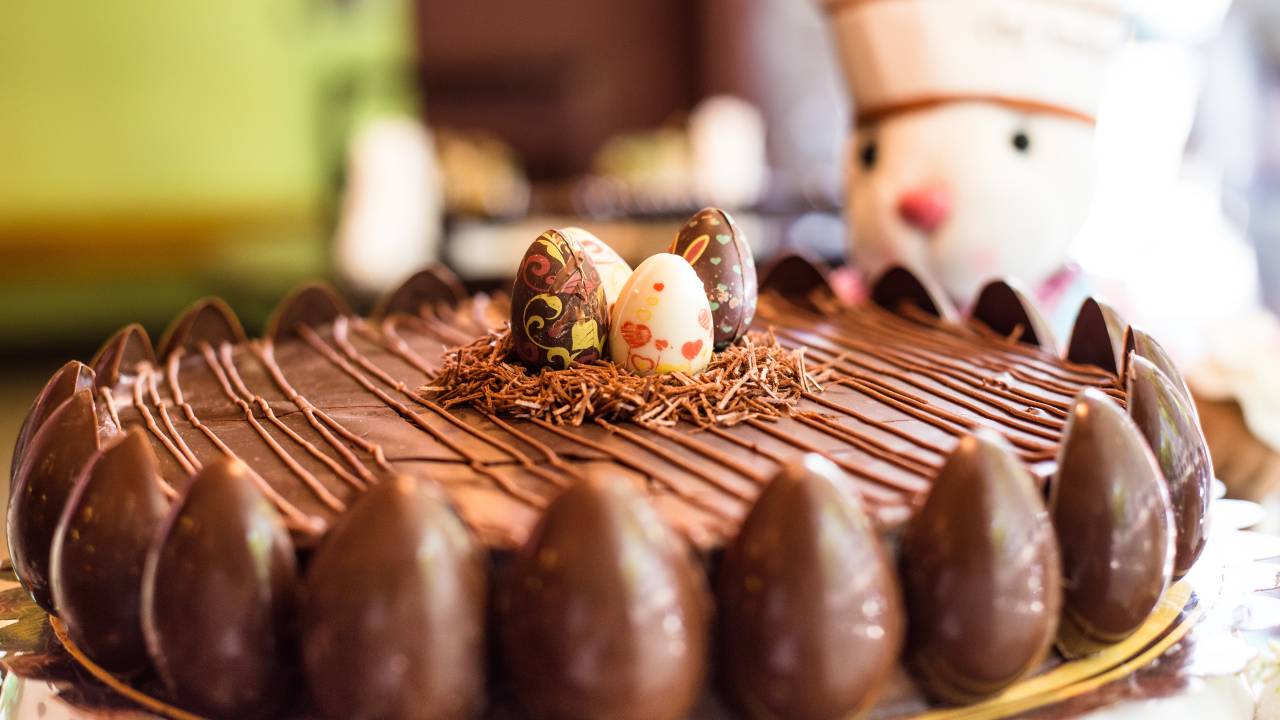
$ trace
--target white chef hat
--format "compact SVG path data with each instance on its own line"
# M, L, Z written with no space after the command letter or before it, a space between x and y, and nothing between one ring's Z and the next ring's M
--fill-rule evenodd
M1120 0L821 0L830 17L841 64L853 96L859 122L867 122L892 113L949 101L968 100L992 101L1029 110L1052 112L1093 122L1101 96L1104 74L1110 57L1128 35Z

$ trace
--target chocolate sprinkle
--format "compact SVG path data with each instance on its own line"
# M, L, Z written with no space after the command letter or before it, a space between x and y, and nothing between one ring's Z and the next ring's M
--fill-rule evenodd
M646 426L674 426L683 420L700 427L730 426L752 419L771 419L789 415L791 406L806 393L822 390L820 382L829 372L825 367L807 368L804 348L789 350L780 345L772 333L752 332L713 357L706 370L694 376L678 372L643 377L603 361L531 374L519 365L508 361L511 340L509 328L502 328L447 353L443 369L419 393L443 407L471 406L496 415L535 418L559 425L577 426L596 420L627 421Z

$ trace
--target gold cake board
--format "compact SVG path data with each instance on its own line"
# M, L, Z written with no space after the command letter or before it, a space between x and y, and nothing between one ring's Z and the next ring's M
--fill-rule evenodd
M1188 582L1183 580L1171 586L1142 626L1127 638L1093 655L1063 663L1041 674L1022 680L991 699L967 706L936 709L910 716L911 720L982 720L1007 717L1054 705L1100 688L1109 683L1127 676L1156 660L1189 632L1199 618L1201 611ZM58 640L77 663L98 680L116 692L149 711L176 720L203 720L197 716L137 690L94 663L72 641L58 618L49 617L49 623Z

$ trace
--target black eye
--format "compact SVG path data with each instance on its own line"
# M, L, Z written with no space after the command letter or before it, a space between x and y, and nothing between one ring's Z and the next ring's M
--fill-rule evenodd
M1024 153L1028 152L1031 144L1030 138L1026 132L1019 130L1012 136L1011 141L1012 146L1019 152Z
M878 157L878 147L875 140L871 140L862 147L859 154L860 162L864 170L871 170L876 164Z

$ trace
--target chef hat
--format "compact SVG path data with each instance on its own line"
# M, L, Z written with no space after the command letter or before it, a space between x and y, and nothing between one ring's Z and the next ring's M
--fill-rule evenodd
M1110 54L1125 40L1127 29L1119 0L822 0L830 18L841 63L853 97L859 122L866 122L893 113L950 101L973 100L990 101L1034 111L1052 112L1093 122L1102 93L1103 78Z

